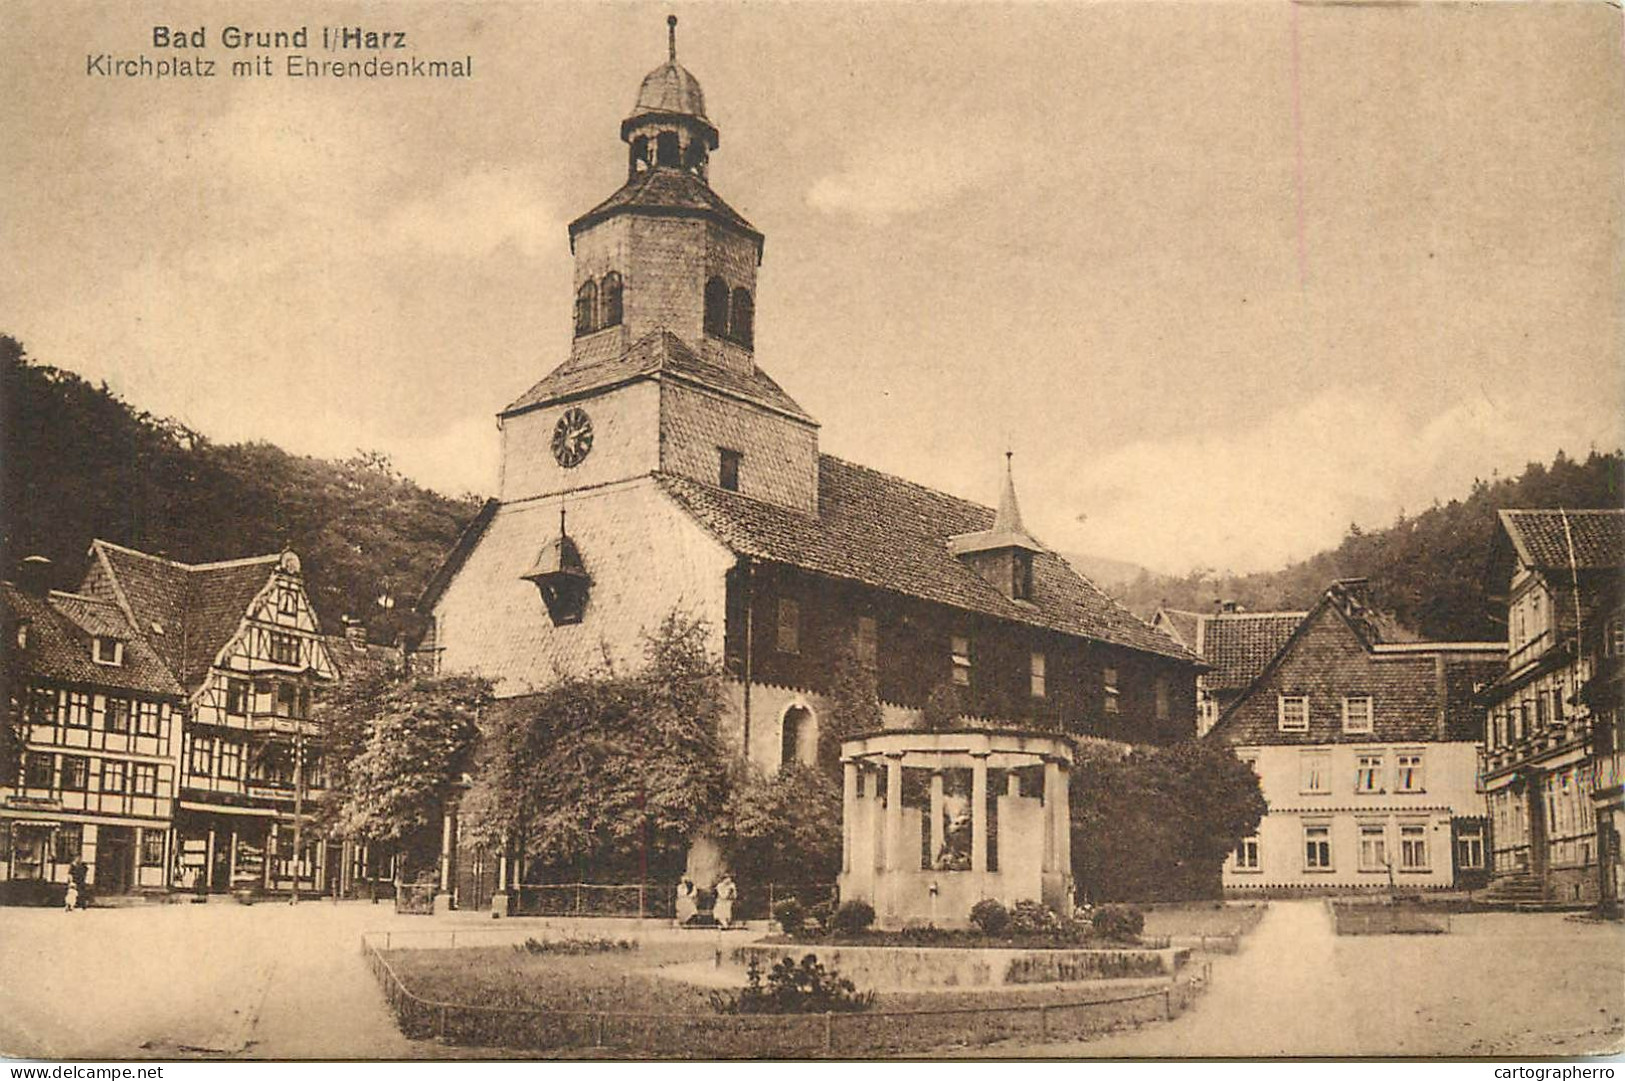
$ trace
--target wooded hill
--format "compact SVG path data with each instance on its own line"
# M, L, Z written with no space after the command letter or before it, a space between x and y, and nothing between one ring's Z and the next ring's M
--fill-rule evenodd
M267 443L219 444L175 421L137 410L109 390L67 371L33 363L16 339L0 335L0 446L4 446L0 477L0 577L13 578L22 556L40 554L54 561L53 586L70 590L80 581L90 540L97 538L186 562L224 560L294 549L304 561L308 591L327 632L336 633L345 614L364 619L375 640L389 640L412 619L410 604L480 504L476 496L453 499L422 488L394 471L387 457L371 452L340 462L293 455Z
M1253 611L1308 609L1335 578L1369 577L1373 600L1426 638L1441 640L1501 640L1505 638L1504 611L1498 613L1488 598L1496 584L1486 580L1490 546L1498 527L1497 511L1508 508L1620 508L1623 457L1619 451L1606 454L1593 451L1581 462L1559 452L1550 466L1531 462L1519 477L1475 481L1467 497L1436 505L1414 516L1401 514L1391 527L1367 531L1352 524L1338 547L1277 571L1236 576L1201 569L1182 577L1145 574L1110 589L1135 612L1148 617L1161 605L1201 612L1212 611L1217 602L1232 600Z

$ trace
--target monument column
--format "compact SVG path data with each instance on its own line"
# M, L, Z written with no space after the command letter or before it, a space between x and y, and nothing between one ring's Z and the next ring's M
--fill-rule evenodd
M1056 808L1064 799L1061 788L1059 765L1053 758L1046 757L1044 764L1044 846L1042 867L1045 872L1059 871Z
M886 830L886 887L885 906L888 919L894 918L898 908L897 893L900 888L899 875L902 869L903 858L902 831L902 752L893 752L887 754L887 802L885 814Z
M844 759L843 764L843 810L842 814L843 832L842 869L844 873L852 873L858 774L858 763L852 759Z

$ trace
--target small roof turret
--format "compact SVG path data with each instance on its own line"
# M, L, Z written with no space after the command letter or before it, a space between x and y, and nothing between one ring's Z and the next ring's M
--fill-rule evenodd
M1006 451L1006 471L1000 499L993 524L989 530L951 536L948 542L950 550L957 556L1008 549L1021 549L1032 552L1043 552L1044 548L1027 530L1022 520L1013 480L1012 451Z
M719 144L718 132L707 117L704 94L697 78L677 62L675 31L678 17L671 14L668 18L668 61L647 74L641 83L633 111L622 123L621 136L624 141L631 141L634 130L651 121L680 120L697 129L707 146L714 150Z

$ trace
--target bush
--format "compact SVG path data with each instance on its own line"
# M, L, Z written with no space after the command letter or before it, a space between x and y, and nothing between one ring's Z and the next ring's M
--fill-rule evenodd
M1008 930L1011 920L1010 912L1002 903L995 899L988 898L978 901L972 908L969 915L970 922L988 936L1000 936Z
M1092 921L1095 931L1103 937L1117 942L1133 942L1138 940L1144 929L1144 915L1137 907L1126 905L1106 905L1095 911Z
M873 1007L875 992L858 993L853 983L832 969L826 970L813 954L807 954L799 964L789 958L782 959L769 973L764 988L759 961L753 956L747 970L747 986L737 995L724 992L713 992L710 997L713 1011L726 1014L780 1014L866 1011Z
M586 955L600 953L637 950L641 944L637 941L629 939L589 938L567 938L555 940L541 940L528 936L525 942L513 946L514 952L532 954Z
M861 900L850 900L842 903L835 912L831 920L832 928L837 932L851 934L859 933L870 927L875 919L875 911L871 905Z
M1014 935L1055 936L1061 929L1061 922L1058 916L1042 903L1030 900L1018 901L1009 914L1009 932Z
M775 904L772 911L773 918L779 925L784 934L793 936L802 933L807 916L807 912L796 898L788 898Z

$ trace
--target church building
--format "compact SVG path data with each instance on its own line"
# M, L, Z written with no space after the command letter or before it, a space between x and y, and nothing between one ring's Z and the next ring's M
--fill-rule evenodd
M607 652L619 664L637 664L642 635L675 609L706 620L731 677L727 737L763 772L815 757L822 698L837 658L852 651L875 670L888 728L918 725L928 698L954 702L965 715L1136 743L1162 743L1195 736L1195 679L1201 659L1122 608L1027 531L1008 466L996 511L819 451L819 424L760 366L754 343L763 234L712 190L709 171L721 141L697 79L677 62L673 17L670 58L646 76L619 133L627 148L626 183L568 226L574 261L574 336L567 359L499 413L502 444L499 490L460 539L419 600L431 628L414 649L418 669L476 672L494 679L503 698L540 691L562 672L590 672Z

